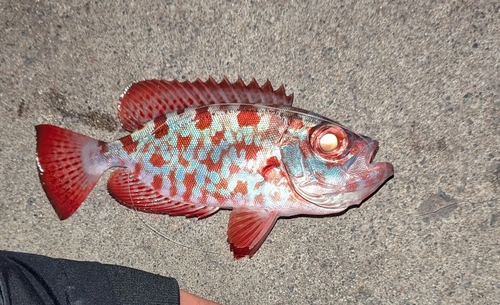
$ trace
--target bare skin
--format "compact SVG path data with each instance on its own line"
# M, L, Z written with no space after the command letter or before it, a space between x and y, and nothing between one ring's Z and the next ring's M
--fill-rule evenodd
M220 305L220 304L201 298L191 294L183 290L180 290L180 305Z

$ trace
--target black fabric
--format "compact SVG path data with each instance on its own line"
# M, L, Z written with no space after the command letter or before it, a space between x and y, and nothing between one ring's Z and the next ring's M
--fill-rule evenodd
M96 304L119 305L132 305L139 304L146 305L159 304L174 305L179 304L179 288L176 280L134 269L120 266L102 264L94 262L83 262L60 259L55 259L38 255L5 251L0 251L0 305L21 305L36 304L59 305L66 304L79 305Z

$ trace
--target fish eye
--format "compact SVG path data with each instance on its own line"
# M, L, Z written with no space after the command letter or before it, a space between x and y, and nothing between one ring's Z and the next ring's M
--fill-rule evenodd
M338 140L336 135L332 133L327 133L323 135L322 135L320 139L319 140L319 146L324 152L328 153L334 151L338 146Z
M322 125L313 129L309 139L311 147L317 154L326 159L331 160L334 158L341 157L345 152L349 141L347 135L343 129L339 126L333 125Z

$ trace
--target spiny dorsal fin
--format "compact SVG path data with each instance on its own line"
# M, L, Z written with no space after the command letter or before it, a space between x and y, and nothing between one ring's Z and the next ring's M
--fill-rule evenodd
M231 103L246 104L259 104L279 106L283 105L292 106L293 94L287 96L283 84L275 91L268 79L261 87L254 78L247 86L241 78L232 84L225 76L218 84L211 76L205 82L198 79L193 82L173 80L172 81L155 79L142 81L132 84L121 97L118 109L118 115L123 128L129 131L134 131L147 122L166 113L175 111L190 107L196 107L214 104L227 104Z

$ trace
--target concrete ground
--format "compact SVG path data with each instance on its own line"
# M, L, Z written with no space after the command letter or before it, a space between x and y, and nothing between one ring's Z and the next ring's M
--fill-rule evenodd
M0 128L0 248L67 258L125 265L177 278L182 288L224 304L499 304L500 297L500 11L497 1L427 1L423 2L361 1L113 1L7 1L0 2ZM393 162L396 175L364 204L336 217L281 219L254 258L234 261L226 242L227 210L201 221L184 218L139 214L118 204L106 193L107 172L79 211L64 223L58 220L39 183L36 170L34 124L46 123L58 125L107 141L126 134L119 126L116 113L117 100L128 84L145 78L204 79L211 75L217 78L271 80L276 86L282 83L295 95L295 105L325 115L381 142L376 160ZM175 243L155 233L148 226L155 228Z

